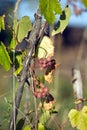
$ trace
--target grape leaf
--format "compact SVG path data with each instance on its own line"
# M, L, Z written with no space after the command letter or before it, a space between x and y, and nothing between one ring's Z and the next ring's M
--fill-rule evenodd
M5 25L4 21L5 15L1 16L0 17L0 33L2 29L3 31L5 29Z
M38 123L38 130L45 130L44 125L40 123Z
M56 0L48 0L42 1L44 0L39 0L39 6L41 10L41 12L44 16L44 17L47 21L49 24L53 24L54 23L56 18L55 15L56 14L61 14L62 13L62 9L59 2Z
M21 42L24 38L25 37L27 36L29 31L32 29L32 25L30 20L28 16L24 16L19 22L18 29L18 33L17 37L19 42Z
M43 15L47 7L48 1L46 0L47 1L39 0L39 6L41 10L41 12Z
M18 27L19 21L15 18L13 22L13 30L15 35L17 36L18 31Z
M25 58L26 54L26 50L21 53L17 53L16 56L16 61L15 59L16 67L16 72L15 70L14 75L17 76L21 71L23 67L23 59Z
M81 111L76 111L78 110L73 109L69 112L68 116L71 123L72 127L75 127L79 130L87 130L87 106L84 106Z
M4 44L1 42L0 45L0 63L4 68L7 72L10 68L11 67L11 63L12 63L9 55Z
M73 128L77 126L78 117L79 113L77 110L73 109L72 108L68 115L70 121Z
M55 20L55 16L51 8L50 9L50 5L49 3L46 9L46 13L45 11L44 16L45 18L49 24L53 24L53 23Z
M9 47L10 49L14 50L14 49L16 46L16 39L15 41L14 36L11 40Z
M40 123L44 125L50 118L51 117L50 112L51 111L45 110L41 116L39 120Z
M30 126L28 125L27 125L22 129L25 130L31 130Z
M18 129L22 130L23 126L25 122L25 119L23 118L21 118L18 122L16 126L16 130L20 130Z
M80 114L78 120L77 129L80 130L87 130L87 106L84 106L80 112Z
M14 73L15 76L17 76L21 71L23 67L22 60L22 55L17 55L16 58L18 63L18 67Z
M62 9L59 2L57 1L59 0L50 0L51 4L51 8L53 8L56 14L61 14L62 13Z
M86 8L87 8L87 0L82 0L82 1Z
M55 28L52 32L52 36L53 36L59 33L62 33L68 24L70 18L71 12L70 8L68 6L64 8L66 9L63 11L62 10L62 15L61 13L60 18Z
M14 19L13 24L13 36L10 43L9 48L13 50L14 50L17 44L18 44L17 41L18 29L18 24L19 24L17 19Z
M46 36L44 36L40 44L38 51L38 58L43 58L50 57L54 56L54 48L52 40L48 37Z
M10 49L15 49L16 45L21 42L22 42L22 41L26 36L27 38L28 32L32 29L32 25L30 20L28 16L24 16L19 22L17 19L14 19L13 24L13 37L10 44Z
M46 75L44 75L45 80L50 84L51 82L52 84L53 78L53 71L50 72Z

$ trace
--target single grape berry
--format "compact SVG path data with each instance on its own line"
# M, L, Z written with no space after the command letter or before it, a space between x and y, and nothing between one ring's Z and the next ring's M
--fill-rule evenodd
M36 98L37 96L37 92L35 90L34 95Z
M40 92L37 93L37 98L41 98L42 96Z
M47 64L47 66L51 66L52 63L49 61Z
M40 83L40 87L43 88L46 86L42 83Z
M42 97L46 95L45 91L44 93L43 91L41 95Z
M46 93L50 92L48 91L50 90L46 87L42 90Z
M47 62L50 62L51 61L51 57L47 57Z
M43 58L40 58L38 61L39 64L43 64Z
M42 93L43 92L43 88L40 88L39 92Z

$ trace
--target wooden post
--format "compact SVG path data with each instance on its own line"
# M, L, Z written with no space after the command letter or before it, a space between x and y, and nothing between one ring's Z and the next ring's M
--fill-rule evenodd
M72 71L72 82L73 86L74 96L75 100L83 99L83 88L82 83L81 74L79 69L73 68ZM75 107L76 107L77 110L81 110L83 105L81 101L80 103L77 103Z

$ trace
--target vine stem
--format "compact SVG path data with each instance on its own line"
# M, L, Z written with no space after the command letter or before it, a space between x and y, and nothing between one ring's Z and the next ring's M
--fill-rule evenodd
M36 14L35 15L35 22L34 22L32 30L30 34L29 39L27 39L28 45L29 45L27 49L27 54L24 60L23 64L23 68L21 72L20 79L18 84L18 88L16 92L15 97L13 104L15 105L13 108L11 115L9 126L9 129L7 130L15 130L14 128L16 120L17 120L18 111L20 104L23 92L25 81L26 83L27 76L29 69L30 64L31 62L32 56L34 49L35 46L37 42L39 36L39 32L41 27L41 22L42 16L41 18L40 10L38 9Z
M37 103L36 98L33 94L34 101L35 111L35 130L38 130L38 114ZM32 91L34 94L34 88L33 77L35 74L33 70L31 82L33 83L31 83L32 87Z
M47 21L44 21L44 22L41 29L39 35L39 37L41 40L43 36L47 25L48 25Z
M16 5L15 3L14 14L14 18L18 17L17 16L17 12L19 5L21 1L22 0L17 0Z

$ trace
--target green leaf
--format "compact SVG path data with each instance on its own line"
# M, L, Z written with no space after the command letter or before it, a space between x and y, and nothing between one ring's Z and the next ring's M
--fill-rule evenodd
M10 57L6 49L5 45L1 42L0 45L0 63L4 68L7 72L10 68L11 66L12 61L11 63Z
M87 106L84 106L80 112L78 120L77 129L80 130L87 130Z
M14 73L15 76L17 76L21 71L23 67L23 61L26 55L26 49L25 51L21 52L23 53L17 52L15 62L16 68L17 68L15 72Z
M14 50L17 44L18 44L17 41L18 29L18 25L19 23L17 19L14 19L13 22L13 36L10 43L9 48L13 50Z
M77 110L73 109L69 112L68 116L70 121L73 128L77 126L79 113Z
M25 119L23 118L21 118L18 122L16 126L16 130L22 130L24 123L25 123Z
M39 6L41 10L41 12L44 16L44 17L47 21L49 24L53 24L54 23L56 18L55 15L56 14L61 14L62 13L62 9L59 2L56 0L48 0L42 1L44 0L39 0Z
M39 121L41 124L45 124L50 118L51 116L49 111L47 110L45 110L41 116L39 120Z
M28 125L27 125L22 129L25 130L31 130L30 126Z
M49 1L51 2L51 8L53 8L55 13L57 14L61 14L62 13L62 9L59 2L57 1L59 0L53 0Z
M68 6L64 8L66 9L63 11L62 10L62 15L61 15L59 20L56 26L56 27L52 32L52 36L53 36L59 33L62 33L68 24L70 18L71 12L70 8Z
M45 130L44 125L40 123L38 123L38 130Z
M48 5L48 0L44 1L43 0L39 0L39 6L41 10L41 12L43 15Z
M82 1L86 8L87 8L87 0L82 0Z
M9 48L13 50L14 48L15 50L16 44L16 39L15 41L14 36L11 40L11 42L9 46Z
M23 60L22 55L18 55L17 54L16 59L18 63L18 66L15 72L14 73L15 76L17 76L21 71L23 67L22 58Z
M44 16L45 18L49 24L53 24L55 21L55 16L53 12L50 7L50 5L48 5L46 9L46 13L45 11Z
M18 36L17 35L18 31L18 27L19 21L16 19L14 19L13 23L13 27L14 35Z
M28 16L24 16L19 22L18 29L18 33L17 37L19 42L20 42L25 38L23 37L27 37L28 33L32 28L32 25L30 20Z
M73 109L69 112L68 116L71 123L72 127L75 127L79 130L87 130L87 106L84 106L81 111L76 111L78 110Z
M32 29L32 25L30 20L28 16L24 16L21 20L18 21L17 19L14 19L13 24L13 37L10 44L10 49L15 49L16 45L21 42L22 42L22 41L26 36L27 38L28 32Z
M4 16L0 16L0 33L1 31L1 30L5 30L5 25L4 20L5 16L3 15Z
M10 43L9 48L13 50L14 50L16 46L18 43L17 39L18 31L18 25L19 23L17 19L14 19L13 22L13 36Z

